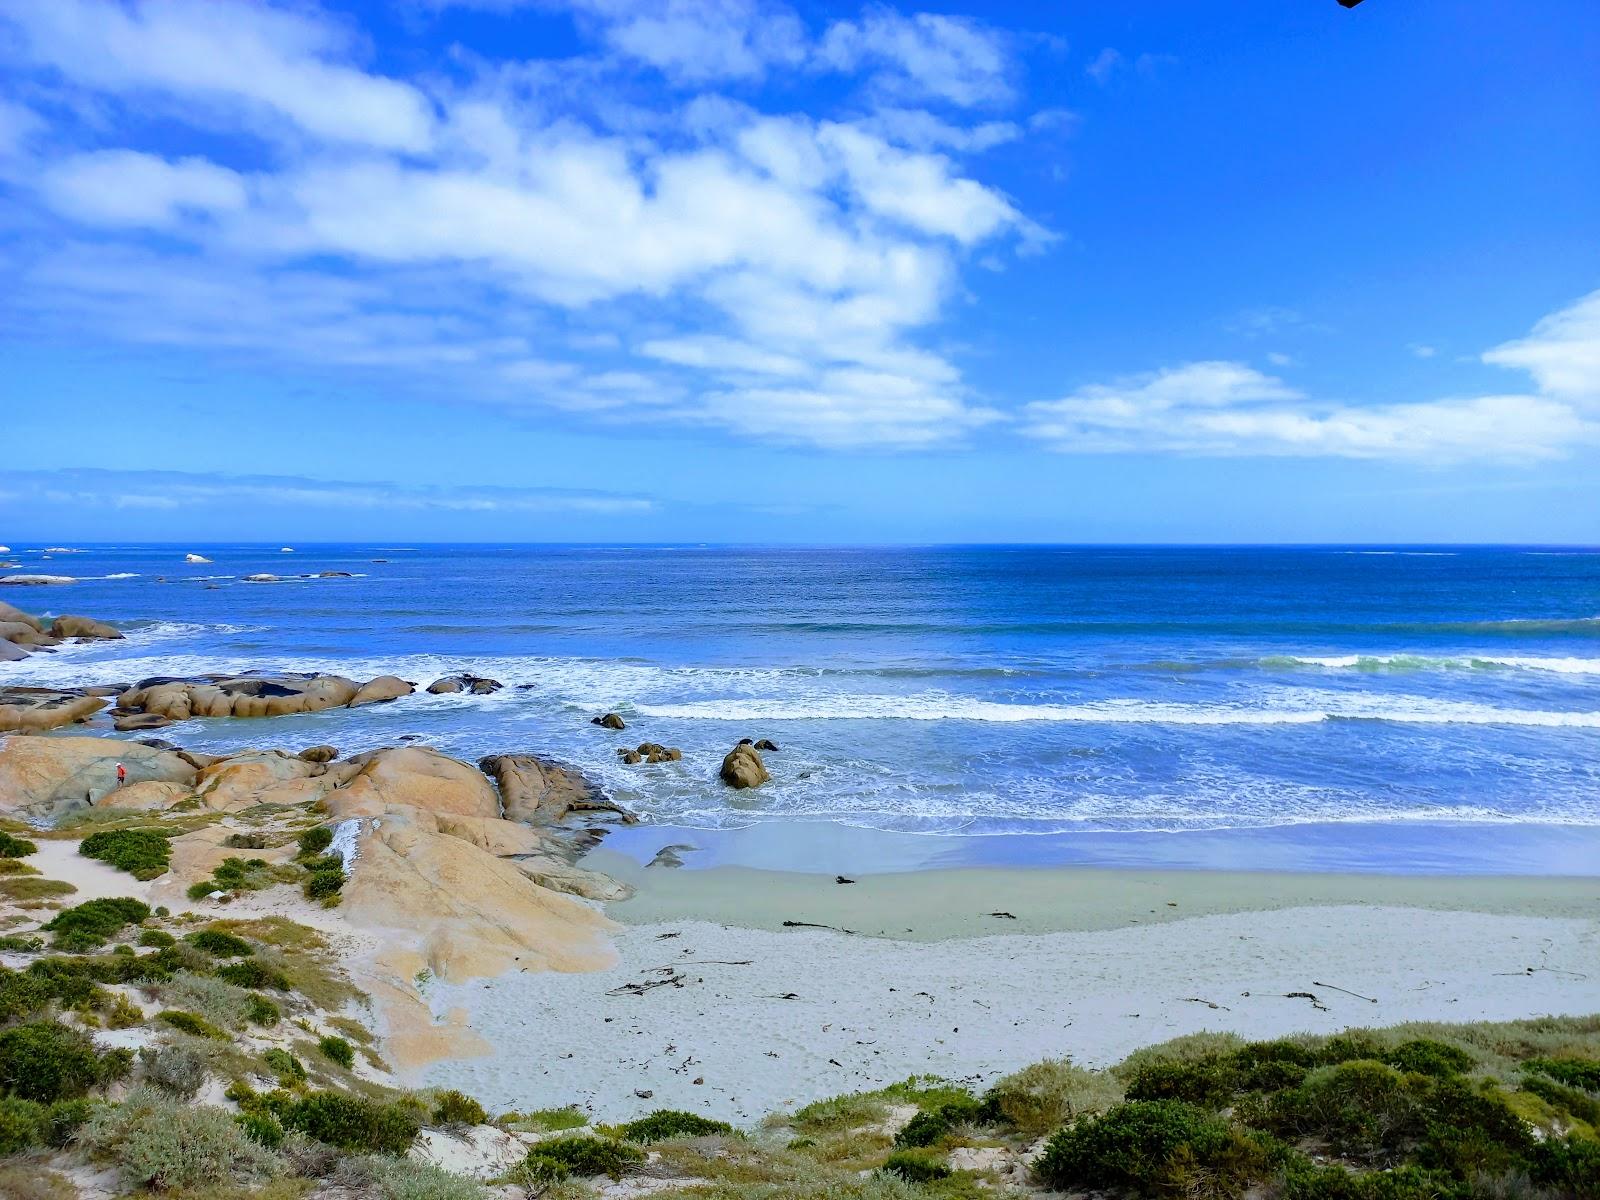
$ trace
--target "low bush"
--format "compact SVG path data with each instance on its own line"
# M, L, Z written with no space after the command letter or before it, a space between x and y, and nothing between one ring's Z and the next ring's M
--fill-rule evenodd
M33 866L15 858L0 857L0 875L13 876L37 876L42 873Z
M620 1179L627 1170L645 1161L646 1154L637 1147L618 1140L581 1135L543 1142L530 1150L524 1165L533 1178L545 1181L556 1181L570 1177L587 1178L604 1175L614 1180Z
M329 1060L347 1069L353 1067L354 1053L349 1041L336 1036L328 1035L321 1038L318 1043L318 1049Z
M331 845L333 838L333 831L324 825L304 831L299 837L298 842L299 856L303 859L313 858L321 855Z
M487 1122L487 1113L476 1100L457 1090L441 1091L435 1096L432 1113L434 1121L446 1125L479 1125Z
M13 859L25 857L36 853L38 848L36 843L26 839L17 837L5 831L0 831L0 857Z
M102 898L88 901L59 912L41 928L54 934L53 943L59 949L79 951L97 948L128 925L141 922L151 915L148 906L133 898Z
M0 951L16 953L36 953L44 948L44 942L37 937L29 936L3 935L0 939Z
M704 1136L733 1133L733 1127L727 1123L684 1111L672 1110L658 1110L622 1126L623 1133L629 1141L647 1144L675 1137L690 1136Z
M73 894L78 890L75 886L63 881L14 874L0 877L0 895L23 907L39 907L33 902L50 900Z
M1530 1177L1534 1183L1552 1190L1560 1200L1600 1200L1600 1141L1570 1136L1560 1139L1550 1139L1538 1145L1530 1156Z
M83 1128L80 1138L93 1150L116 1159L125 1181L161 1191L205 1186L214 1189L229 1183L244 1183L269 1177L280 1172L281 1163L268 1149L246 1135L232 1117L221 1108L190 1105L151 1087L137 1089L121 1104L100 1109Z
M226 1041L230 1040L228 1034L196 1014L178 1010L165 1010L157 1014L157 1018L175 1029L192 1036Z
M269 1149L276 1149L282 1144L285 1135L283 1128L275 1118L268 1114L257 1112L240 1112L234 1119L246 1136L255 1142Z
M247 941L232 934L219 930L207 929L188 934L184 940L214 957L223 958L248 957L254 954L253 948Z
M570 1106L564 1108L535 1110L525 1113L513 1112L505 1114L499 1120L502 1125L527 1129L534 1132L551 1133L581 1128L589 1124L588 1115L578 1108Z
M277 1005L263 996L251 995L247 1003L247 1018L251 1023L265 1027L275 1026L281 1018L281 1011Z
M217 978L185 970L177 973L160 990L163 1006L196 1013L215 1026L226 1029L239 1029L249 1018L251 1002L257 998L254 993Z
M282 991L291 990L290 982L284 974L253 959L228 964L214 970L215 977L239 987L251 989L270 988Z
M372 1181L383 1200L487 1200L487 1194L479 1184L430 1164L403 1159L396 1159L371 1164Z
M164 931L156 929L143 929L137 939L137 944L146 947L162 948L174 945L176 940L172 935Z
M1448 1077L1470 1071L1477 1063L1472 1055L1452 1045L1429 1039L1413 1039L1404 1042L1380 1055L1382 1061L1403 1071L1439 1077Z
M31 1100L7 1097L0 1099L0 1156L21 1153L46 1142L48 1126L46 1106Z
M1064 1058L1034 1064L997 1081L982 1098L986 1121L1012 1126L1025 1135L1035 1137L1051 1132L1067 1122L1089 1113L1103 1111L1123 1098L1122 1089L1111 1075L1075 1066Z
M267 1050L263 1056L263 1061L276 1074L281 1087L292 1088L306 1081L306 1072L302 1063L290 1053L280 1048L272 1048Z
M54 1021L35 1021L0 1031L0 1093L45 1103L82 1096L91 1088L127 1070L127 1053L97 1056L92 1042L86 1034Z
M1600 1093L1600 1061L1569 1058L1532 1058L1524 1064L1525 1069L1545 1075L1563 1084L1591 1092Z
M146 1048L139 1052L145 1082L182 1099L192 1099L204 1084L208 1074L206 1059L192 1046L176 1043L153 1049Z
M401 1103L385 1103L337 1092L317 1092L283 1105L280 1119L285 1128L295 1130L315 1139L349 1151L395 1155L404 1155L422 1126L415 1106Z
M191 885L187 892L190 900L203 900L216 893L227 895L263 889L283 880L282 868L274 868L268 861L258 858L246 859L227 857L214 870L212 878Z
M1175 1100L1139 1100L1122 1103L1097 1116L1086 1118L1059 1132L1050 1141L1034 1168L1041 1182L1058 1190L1103 1189L1149 1195L1185 1196L1193 1200L1239 1196L1250 1184L1269 1178L1275 1165L1273 1151L1257 1138L1198 1106Z
M154 879L167 871L170 864L171 846L168 837L158 831L145 829L100 830L85 837L79 846L79 854L105 862L142 880Z
M900 1150L890 1154L881 1168L884 1172L896 1175L910 1183L926 1183L949 1178L952 1174L951 1169L936 1156L926 1151L912 1150Z
M1418 1143L1426 1129L1426 1115L1416 1089L1409 1086L1406 1077L1391 1066L1368 1060L1357 1060L1315 1070L1301 1086L1273 1097L1269 1119L1276 1133L1323 1140L1335 1154L1360 1162L1383 1166L1393 1162Z
M948 1100L918 1112L895 1136L896 1147L925 1147L933 1145L948 1135L958 1126L978 1123L985 1113L982 1104L974 1097L967 1096Z
M228 848L243 849L264 849L268 847L269 839L263 834L231 833L221 843Z
M341 894L345 879L342 864L337 867L314 871L308 874L303 885L303 892L308 899L328 901Z

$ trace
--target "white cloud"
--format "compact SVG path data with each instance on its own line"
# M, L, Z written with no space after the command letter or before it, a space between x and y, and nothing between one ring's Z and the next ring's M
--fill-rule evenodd
M1280 379L1234 362L1202 362L1082 388L1061 399L1026 406L1026 433L1062 452L1322 456L1438 462L1491 459L1528 461L1559 457L1600 437L1600 292L1540 321L1529 338L1507 343L1484 354L1485 362L1526 370L1538 385L1538 394L1501 394L1375 405L1355 405L1314 400Z
M696 83L722 79L757 80L772 66L797 66L808 54L804 27L794 13L784 5L752 0L664 0L646 7L633 0L567 0L575 10L598 20L604 40L613 50L658 69L681 82Z
M1085 67L1086 72L1097 84L1105 85L1123 62L1123 57L1116 49L1107 47L1101 50Z
M110 150L69 156L46 167L39 184L54 209L93 225L162 227L176 223L185 214L217 214L242 210L248 202L244 182L236 172L195 157L171 162L153 155L126 150Z
M1407 348L1414 357L1425 359L1434 357L1437 352L1436 347L1430 345L1418 343L1410 343Z
M1541 320L1528 337L1497 346L1481 356L1486 363L1525 370L1533 376L1542 391L1593 407L1600 406L1600 291L1596 291L1568 307Z
M110 0L50 0L9 6L3 18L19 32L26 53L33 61L53 67L74 84L122 94L144 91L232 104L286 121L313 136L407 150L424 149L431 137L433 119L428 103L417 88L333 61L351 51L349 38L331 23L266 5L203 0L165 0L127 5Z
M849 72L875 66L881 70L877 85L894 94L932 98L965 107L1004 101L1012 97L1009 56L1001 34L971 19L926 13L908 16L887 7L870 8L858 21L837 21L825 31L816 49L817 62L835 70Z
M706 424L746 436L842 446L911 446L958 438L993 416L968 396L955 366L917 341L942 312L965 256L1010 237L1035 245L1047 235L935 147L973 149L1019 135L1003 121L965 129L909 108L854 123L765 114L711 94L653 109L633 101L604 105L604 64L568 59L513 65L461 57L459 77L399 80L364 71L349 33L308 11L226 0L65 0L0 16L26 54L18 70L46 71L85 98L225 133L276 136L270 159L223 142L217 160L163 157L103 127L72 130L78 139L114 144L77 153L63 137L7 178L68 224L88 227L103 239L93 246L67 235L13 259L21 286L0 301L8 322L258 358L404 373L405 382L523 411L548 406L614 419ZM743 77L773 64L799 63L791 11L759 0L670 0L647 10L620 0L582 0L578 6L615 56L646 57L676 79ZM835 40L839 56L967 103L1000 89L1006 58L991 34L970 22L873 10ZM740 405L812 415L796 421L757 420ZM563 102L580 77L582 104Z

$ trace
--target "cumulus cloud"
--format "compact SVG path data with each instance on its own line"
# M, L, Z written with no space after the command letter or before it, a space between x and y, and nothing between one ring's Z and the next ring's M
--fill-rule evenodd
M1600 300L1599 291L1540 321L1529 336L1492 349L1482 357L1490 364L1521 369L1532 375L1537 391L1361 406L1315 399L1280 379L1238 362L1200 362L1080 388L1061 399L1030 404L1025 413L1027 434L1062 452L1317 456L1443 462L1483 459L1534 460L1560 457L1579 445L1600 441Z
M406 371L408 381L518 410L550 407L614 418L715 426L737 436L845 447L906 447L959 438L992 419L948 360L918 344L951 297L963 261L1008 239L1030 247L1049 236L952 156L1022 134L1008 122L966 128L908 107L850 120L764 112L706 91L688 101L607 103L599 79L641 60L686 85L756 76L772 68L862 70L962 106L1002 95L1007 57L977 23L876 9L812 42L789 8L763 0L570 1L610 58L508 63L462 57L460 78L382 76L364 65L360 39L313 10L225 0L66 0L0 13L16 68L80 99L70 111L108 104L126 120L80 125L59 105L51 138L30 135L29 117L8 123L24 152L3 178L64 226L58 239L17 249L17 287L0 307L14 327L99 331L119 338L309 363ZM198 126L212 155L161 153L126 131L148 117Z

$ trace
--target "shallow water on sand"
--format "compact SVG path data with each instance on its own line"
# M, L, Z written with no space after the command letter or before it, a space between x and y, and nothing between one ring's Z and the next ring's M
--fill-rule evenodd
M411 697L389 706L261 722L197 721L173 732L197 748L329 741L352 751L414 733L453 755L530 748L580 763L651 822L708 831L802 822L953 838L1013 860L1015 837L1041 834L1063 861L1138 861L1142 845L1164 862L1193 833L1177 865L1239 865L1255 845L1272 847L1272 866L1299 865L1426 870L1437 860L1493 859L1498 830L1519 850L1509 869L1563 871L1600 825L1600 553L1530 548L1155 549L1038 547L790 549L680 547L296 546L85 547L66 555L12 544L23 571L75 576L65 587L0 589L0 597L28 609L91 614L131 629L127 642L76 647L0 668L0 682L87 683L246 668L331 670L361 678L391 672L422 683L457 669L493 676L509 686L491 697ZM721 754L741 736L773 738L772 784L734 794L715 780ZM615 748L645 739L682 747L683 764L622 767ZM611 708L629 720L622 736L594 729L587 717Z

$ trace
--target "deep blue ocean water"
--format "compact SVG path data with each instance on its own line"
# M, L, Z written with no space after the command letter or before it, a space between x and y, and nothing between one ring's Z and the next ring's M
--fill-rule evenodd
M390 672L420 683L466 669L509 685L493 697L411 697L387 706L260 721L198 720L166 734L197 749L332 742L347 751L391 743L403 732L462 757L517 749L553 753L585 767L650 822L710 830L796 820L932 835L1162 835L1314 827L1370 846L1420 827L1543 831L1600 829L1600 551L1523 548L796 548L297 545L294 553L248 546L81 547L71 554L12 544L19 570L76 577L70 586L0 589L0 598L30 610L91 614L128 628L127 642L72 647L0 669L0 682L89 683L251 668L336 671L359 679ZM721 755L742 735L779 742L770 786L735 794L715 779ZM683 764L623 767L614 748L647 739L683 748ZM255 572L285 575L348 570L356 577L245 582ZM612 709L629 721L622 736L593 728L587 718ZM214 561L188 565L186 550Z

